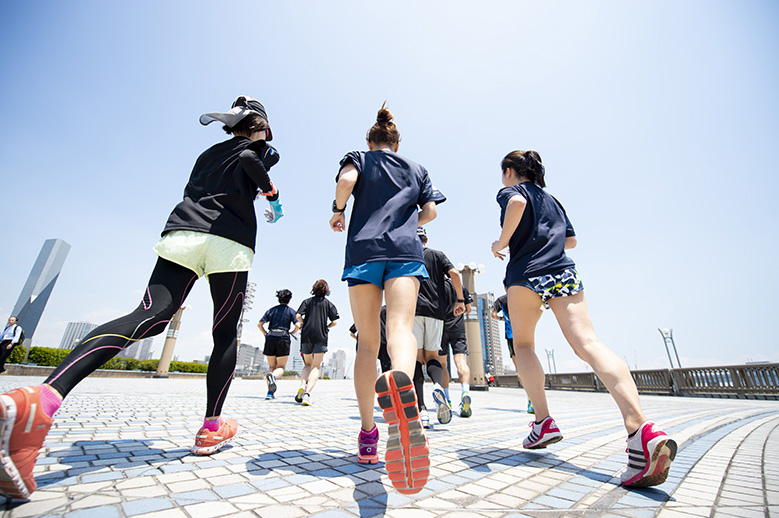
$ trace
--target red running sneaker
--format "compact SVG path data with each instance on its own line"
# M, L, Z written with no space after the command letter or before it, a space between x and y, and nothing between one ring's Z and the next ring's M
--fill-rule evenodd
M523 447L527 449L540 449L545 448L549 445L560 441L563 437L555 421L549 416L537 425L534 421L528 424L532 429L529 435L523 441Z
M196 436L195 444L191 449L191 453L202 455L211 455L233 440L237 432L238 424L234 419L221 420L220 427L217 431L213 432L207 428L201 427Z
M33 474L35 461L53 422L43 411L40 399L40 386L30 386L13 390L0 396L0 494L10 498L28 499L37 487Z
M417 494L426 484L429 474L429 445L419 415L413 383L407 374L398 370L392 370L380 375L375 384L379 405L383 410L384 418L389 427L389 434L385 456L385 465L392 484L401 494Z
M628 487L647 487L662 484L667 478L671 462L674 460L677 450L677 442L649 421L645 421L633 436L627 440L628 465L626 470L621 476L621 485Z

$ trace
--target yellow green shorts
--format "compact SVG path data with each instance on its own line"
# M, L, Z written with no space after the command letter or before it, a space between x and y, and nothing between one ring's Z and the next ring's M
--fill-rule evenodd
M249 271L253 261L254 253L250 248L229 239L219 236L200 232L179 230L166 233L153 248L159 257L193 270L199 277L216 273Z

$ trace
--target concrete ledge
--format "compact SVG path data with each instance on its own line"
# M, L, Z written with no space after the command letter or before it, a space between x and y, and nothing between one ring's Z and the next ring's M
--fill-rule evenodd
M21 376L31 376L48 377L55 368L45 366L14 364L6 364L6 375ZM123 378L151 378L155 376L155 371L130 371L99 369L90 374L90 377ZM168 377L181 379L194 378L206 378L206 373L191 373L169 372Z

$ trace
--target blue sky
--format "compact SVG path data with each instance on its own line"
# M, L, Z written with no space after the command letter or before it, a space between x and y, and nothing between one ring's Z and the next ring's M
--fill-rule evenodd
M255 324L281 287L291 289L297 307L318 277L328 280L343 320L331 332L330 349L354 350L347 329L352 322L345 283L339 282L345 237L327 229L338 161L347 151L365 148L364 136L384 99L394 113L403 139L400 152L426 166L436 186L449 197L428 229L431 246L445 251L454 263L482 262L487 271L476 279L477 291L501 293L505 265L490 255L490 243L498 237L500 159L514 149L537 149L546 164L548 190L564 203L580 240L572 254L584 281L591 314L600 338L635 368L667 367L660 327L672 327L683 366L741 363L750 360L779 361L779 349L767 324L775 318L771 260L777 256L774 147L779 140L778 5L771 1L609 2L486 2L349 2L42 2L0 3L0 114L0 170L5 253L0 264L0 313L9 314L45 238L62 238L73 247L34 339L36 345L58 346L67 321L105 322L136 307L157 256L150 250L183 189L197 154L225 136L216 124L202 128L198 115L227 108L237 95L248 94L264 102L282 159L272 172L287 214L277 225L259 224L257 256L249 279L259 285L244 343L263 345ZM211 305L205 280L200 281L188 301L176 353L184 360L201 359L210 352ZM586 370L566 345L551 313L538 324L537 349L554 349L559 372Z

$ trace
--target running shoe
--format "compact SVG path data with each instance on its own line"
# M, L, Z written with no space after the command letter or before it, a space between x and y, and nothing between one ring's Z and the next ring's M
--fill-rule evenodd
M379 434L377 426L375 424L372 431L368 432L361 429L358 438L358 462L364 464L377 464L379 459L378 452L378 448Z
M268 391L265 398L267 400L275 399L275 395L273 392L269 391Z
M41 386L31 386L13 390L0 396L0 493L8 498L28 499L37 487L33 474L35 461L53 422L54 421L43 412L40 397Z
M422 490L428 479L430 467L428 441L421 423L413 383L407 374L398 370L390 370L379 377L375 384L379 405L383 410L384 418L389 427L388 431L389 435L385 455L385 464L391 483L402 494L415 494Z
M433 426L430 422L429 416L428 412L426 408L422 408L419 413L420 413L420 420L422 424L424 429L432 429Z
M237 432L238 425L234 419L227 419L221 421L219 429L214 432L205 427L201 427L196 436L195 444L191 449L192 453L200 455L210 455L216 452L233 440Z
M268 386L268 392L269 394L273 394L276 392L277 388L276 380L274 375L271 371L266 374L266 378Z
M531 422L529 425L532 429L529 435L523 441L523 447L527 449L540 449L545 448L549 445L560 441L563 437L554 420L549 416L540 423Z
M436 412L439 423L444 424L448 424L452 418L452 414L451 407L447 403L444 391L440 387L436 386L433 391L433 398L437 406Z
M530 414L535 414L535 411L531 401L528 399L527 409L527 413Z
M305 390L303 387L300 387L297 392L297 393L294 398L297 403L302 403Z
M621 475L621 485L628 487L647 487L662 484L667 478L670 466L675 457L677 450L677 442L650 421L646 421L632 437L628 438L627 443L628 462L626 471Z
M460 417L467 418L472 416L471 402L471 398L468 392L463 392L461 397L460 408Z
M302 406L311 406L312 404L311 397L309 393L304 393L301 402Z

